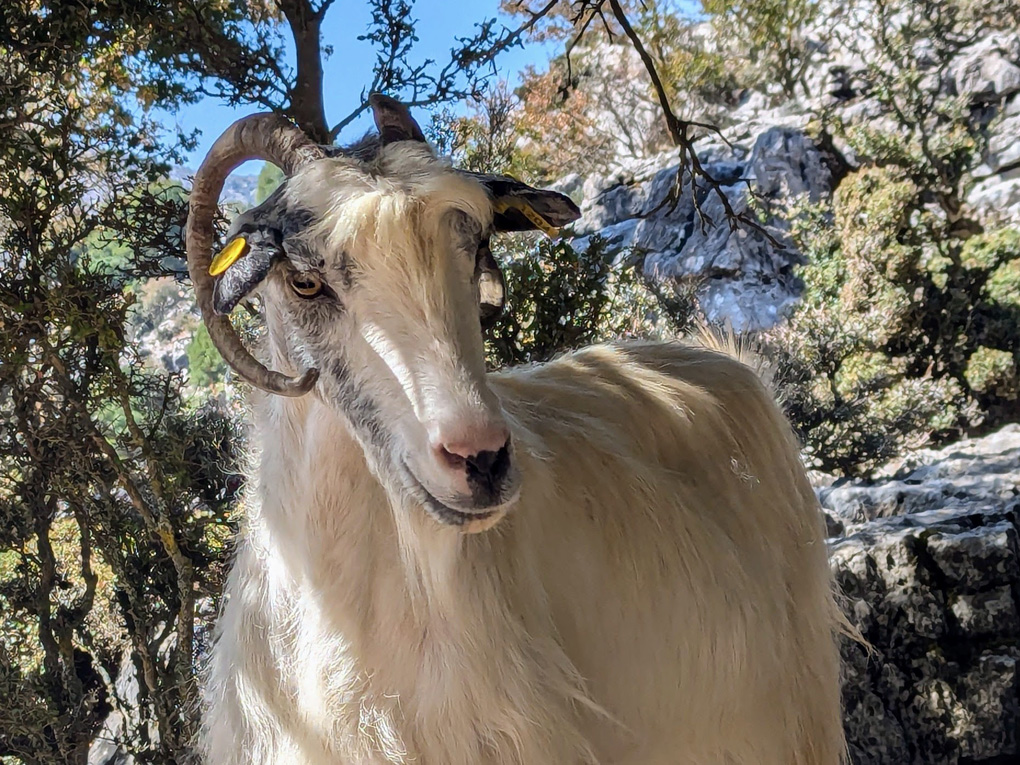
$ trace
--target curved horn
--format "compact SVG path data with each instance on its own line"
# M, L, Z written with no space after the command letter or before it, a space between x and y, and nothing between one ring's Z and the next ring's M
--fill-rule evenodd
M226 177L240 164L251 159L261 159L278 165L288 177L306 163L325 156L324 150L282 116L266 113L242 118L229 126L213 145L194 178L185 235L188 267L203 319L213 343L225 360L241 377L254 386L271 393L289 396L299 396L308 392L318 378L318 371L313 368L296 377L290 377L269 369L253 357L243 344L226 316L215 313L212 304L214 280L209 274L214 236L213 219Z

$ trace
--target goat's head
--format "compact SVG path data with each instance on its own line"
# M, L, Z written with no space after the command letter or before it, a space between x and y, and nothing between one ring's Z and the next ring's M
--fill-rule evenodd
M273 394L297 396L312 392L344 417L386 487L417 500L438 520L473 532L491 526L515 499L520 488L509 431L498 402L486 383L481 323L502 308L504 282L487 244L492 231L558 227L579 217L577 208L565 195L537 190L508 177L461 173L435 157L404 105L375 94L370 101L380 135L350 152L318 146L280 116L258 115L236 122L216 142L194 179L186 237L189 268L210 337L232 368L249 383ZM212 260L213 215L226 175L241 162L255 158L274 162L288 178L264 203L236 218L224 249ZM242 298L257 291L263 301L274 367L308 370L292 377L265 367L244 348L226 316Z

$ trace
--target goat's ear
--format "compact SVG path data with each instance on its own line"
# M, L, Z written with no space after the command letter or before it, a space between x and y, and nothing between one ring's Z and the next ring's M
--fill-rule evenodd
M476 263L476 270L479 288L481 325L485 328L491 326L504 310L505 300L505 283L501 270L486 243L479 251Z
M552 237L557 229L578 219L581 214L576 204L566 195L554 191L537 189L508 176L477 174L476 178L486 187L493 202L494 215L493 226L496 231L513 231L540 230Z
M285 256L282 243L285 237L306 225L306 216L288 211L283 197L284 183L259 205L242 213L233 221L227 236L227 245L213 258L209 271L215 279L213 295L213 309L220 314L227 314L267 276L273 264Z
M427 142L423 132L405 105L390 97L379 93L374 93L369 96L369 103L371 107L382 145L409 140L414 141Z
M214 259L209 273L216 277L213 295L213 307L217 314L229 314L240 301L266 278L274 262L284 257L278 230L273 229L257 229L234 237Z

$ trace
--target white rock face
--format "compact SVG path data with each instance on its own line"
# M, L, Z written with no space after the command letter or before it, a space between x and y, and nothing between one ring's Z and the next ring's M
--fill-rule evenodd
M792 250L779 217L767 214L764 225L772 239L746 227L734 229L727 222L721 198L703 186L693 195L688 175L674 207L661 207L677 180L678 158L674 151L642 160L626 157L610 175L570 180L570 188L583 196L579 246L596 232L609 242L611 257L630 247L643 258L645 276L664 283L695 282L702 309L710 321L730 324L738 333L770 328L787 316L799 300L800 286L793 273L802 256ZM735 213L746 211L754 193L768 212L776 213L800 200L822 201L834 193L834 167L853 167L858 161L846 146L820 148L809 135L810 120L823 107L834 108L844 119L897 129L868 94L867 69L860 53L841 49L831 42L818 48L817 59L807 75L811 96L777 105L760 93L750 93L727 115L731 123L720 136L709 136L696 143L702 164L717 181ZM960 52L944 77L924 84L947 98L962 96L970 103L976 122L986 126L987 145L966 198L969 215L980 221L1020 221L1020 32L991 35ZM867 3L858 3L851 17L836 3L826 21L850 32L866 23Z
M688 177L675 206L664 205L677 180L679 166L668 153L642 162L634 162L609 177L588 179L578 232L598 234L617 248L630 247L645 255L644 272L649 278L667 282L693 280L698 283L702 308L711 321L729 322L737 332L773 327L795 303L799 289L792 270L801 257L789 247L783 225L774 215L764 223L768 236L750 228L728 226L724 203L717 192L702 187L694 194ZM818 202L833 192L833 177L826 156L800 128L783 126L767 128L749 137L747 145L716 146L705 152L706 169L722 184L721 190L734 213L750 212L751 188L766 209L778 210L798 198ZM574 244L584 246L584 238Z
M949 76L956 94L969 96L973 103L988 103L1006 98L1020 91L1020 36L992 35L971 46L959 55L950 69Z

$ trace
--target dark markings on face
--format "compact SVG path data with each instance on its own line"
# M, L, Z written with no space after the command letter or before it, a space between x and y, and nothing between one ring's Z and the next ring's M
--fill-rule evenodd
M461 210L454 210L449 214L452 242L457 248L473 254L477 248L483 232L479 223L473 216Z
M393 458L394 451L388 434L383 426L378 408L352 377L345 362L338 361L333 364L332 371L337 390L340 408L344 412L363 447L372 450L376 459L388 463L394 468L403 492L422 505L431 513L444 522L455 525L462 525L473 517L447 507L431 495L413 476L408 468L400 461Z
M286 262L281 264L275 276L281 280L281 287L288 296L287 309L290 323L315 346L323 334L329 333L346 312L346 297L355 282L348 265L349 260L344 252L333 258L333 264L328 265L323 253L307 240L299 236L284 240L283 249L286 255ZM300 280L304 274L312 275L321 281L321 290L316 296L305 296L294 290L290 284L295 280Z
M289 217L283 237L283 248L292 265L299 270L311 269L317 273L339 298L354 285L354 276L349 256L346 252L332 253L329 262L317 244L303 236L305 230L311 225L312 219L311 213L306 210Z
M432 495L413 474L404 462L397 458L389 435L382 423L379 409L353 378L345 362L336 360L331 369L340 408L344 412L363 448L373 451L375 459L391 467L404 495L421 505L438 520L449 525L460 526L470 521L485 519L494 513L487 512L466 513L447 506ZM486 497L486 504L497 504L498 499L491 491Z
M314 221L314 217L311 210L303 208L288 209L280 218L279 227L284 239L295 237L310 227Z
M283 240L283 248L292 265L299 270L312 269L324 275L326 268L326 260L322 253L303 238L298 236L292 236Z
M352 268L350 259L347 253L342 253L339 258L331 273L332 281L338 282L340 289L346 292L350 290L355 284L355 269Z
M366 446L370 446L376 450L385 453L389 446L389 436L382 424L382 420L378 408L353 377L345 361L339 360L333 363L331 370L337 390L338 404L347 417L354 431Z

